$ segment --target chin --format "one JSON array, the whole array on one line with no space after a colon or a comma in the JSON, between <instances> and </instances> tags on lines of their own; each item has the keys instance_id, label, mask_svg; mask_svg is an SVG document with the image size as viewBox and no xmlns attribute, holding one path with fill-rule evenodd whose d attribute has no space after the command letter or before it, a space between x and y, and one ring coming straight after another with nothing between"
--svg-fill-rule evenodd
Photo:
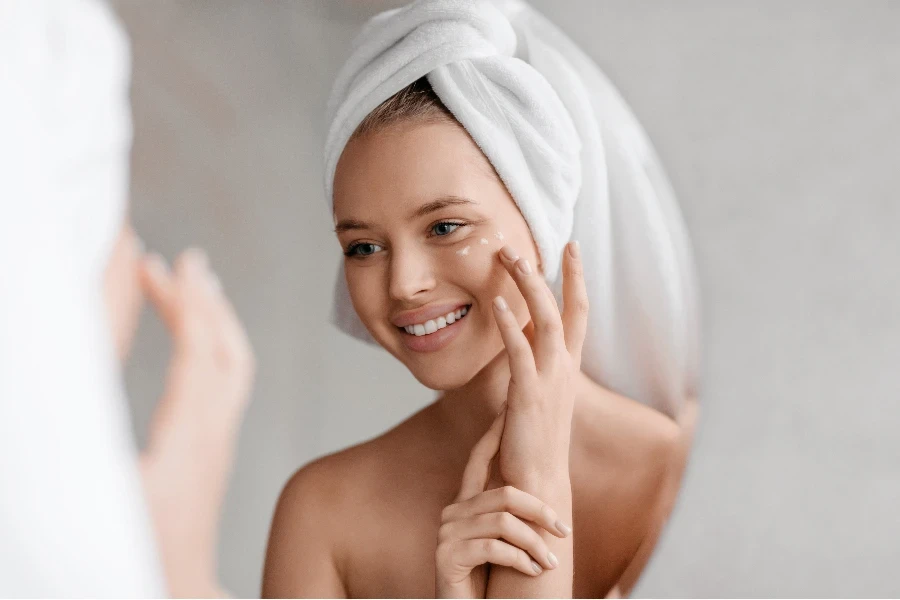
<instances>
[{"instance_id":1,"label":"chin","mask_svg":"<svg viewBox=\"0 0 900 600\"><path fill-rule=\"evenodd\" d=\"M407 365L413 375L421 384L430 389L437 391L447 391L459 388L466 384L478 373L479 369L467 369L457 366L451 369L443 368L439 367L435 368L413 367Z\"/></svg>"}]
</instances>

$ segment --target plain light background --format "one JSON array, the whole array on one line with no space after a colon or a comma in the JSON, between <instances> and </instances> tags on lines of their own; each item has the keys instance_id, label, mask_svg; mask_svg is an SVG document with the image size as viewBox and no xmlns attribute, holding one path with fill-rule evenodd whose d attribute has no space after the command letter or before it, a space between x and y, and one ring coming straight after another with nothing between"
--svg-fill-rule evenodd
<instances>
[{"instance_id":1,"label":"plain light background","mask_svg":"<svg viewBox=\"0 0 900 600\"><path fill-rule=\"evenodd\" d=\"M700 428L684 495L637 594L652 596L879 596L900 594L900 441L900 372L900 260L900 174L900 2L781 1L541 0L533 3L587 50L616 83L653 138L679 195L697 255L704 304L705 372ZM345 337L326 323L339 256L322 190L321 150L326 93L357 29L367 16L399 2L315 1L282 2L113 0L132 39L135 140L133 155L133 217L148 246L171 258L190 243L206 248L252 337L260 367L255 399L246 421L224 516L220 571L224 583L239 596L258 595L269 522L280 487L297 468L317 456L377 435L434 398L387 354ZM166 344L162 327L148 314L127 376L137 432L142 439L163 378Z\"/></svg>"}]
</instances>

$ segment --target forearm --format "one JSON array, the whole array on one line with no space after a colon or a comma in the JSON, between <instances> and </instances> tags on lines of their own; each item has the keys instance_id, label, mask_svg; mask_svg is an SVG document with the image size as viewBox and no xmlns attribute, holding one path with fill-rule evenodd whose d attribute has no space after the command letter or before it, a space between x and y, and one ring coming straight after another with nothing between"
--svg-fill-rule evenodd
<instances>
[{"instance_id":1,"label":"forearm","mask_svg":"<svg viewBox=\"0 0 900 600\"><path fill-rule=\"evenodd\" d=\"M511 568L492 565L488 580L486 594L486 598L571 598L573 591L573 567L574 563L573 540L574 533L564 538L558 538L541 528L533 527L544 540L549 549L558 560L558 566L554 569L545 569L538 577L531 577ZM542 500L557 513L559 520L570 526L572 522L572 492L568 469L558 469L550 476L532 478L528 481L506 481L506 483L529 493Z\"/></svg>"}]
</instances>

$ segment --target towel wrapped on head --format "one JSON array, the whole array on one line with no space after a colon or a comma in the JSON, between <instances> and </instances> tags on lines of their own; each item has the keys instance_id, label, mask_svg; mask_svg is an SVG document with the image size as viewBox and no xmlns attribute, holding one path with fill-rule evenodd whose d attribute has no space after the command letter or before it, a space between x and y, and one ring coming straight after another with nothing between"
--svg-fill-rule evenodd
<instances>
[{"instance_id":1,"label":"towel wrapped on head","mask_svg":"<svg viewBox=\"0 0 900 600\"><path fill-rule=\"evenodd\" d=\"M561 252L570 239L580 240L591 309L581 368L598 383L674 416L685 399L696 394L699 330L696 286L691 250L677 203L657 158L639 123L599 68L561 32L524 2L517 0L424 0L379 14L368 22L354 42L352 53L336 79L328 108L329 127L325 149L325 195L331 204L335 171L343 149L366 116L397 92L424 76L440 99L491 162L519 208L536 242L546 280L561 301ZM352 307L342 271L336 283L334 321L343 330L360 339L372 341Z\"/></svg>"}]
</instances>

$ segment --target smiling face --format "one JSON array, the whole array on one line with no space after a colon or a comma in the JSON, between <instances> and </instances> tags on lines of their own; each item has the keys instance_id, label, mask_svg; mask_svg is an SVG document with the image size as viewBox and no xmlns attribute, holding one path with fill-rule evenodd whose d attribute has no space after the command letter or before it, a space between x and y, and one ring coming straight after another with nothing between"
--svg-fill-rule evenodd
<instances>
[{"instance_id":1,"label":"smiling face","mask_svg":"<svg viewBox=\"0 0 900 600\"><path fill-rule=\"evenodd\" d=\"M536 248L524 218L492 167L465 130L455 122L443 119L429 122L401 122L357 137L347 144L338 164L334 184L334 215L337 235L345 254L345 274L354 309L374 339L400 361L404 363L421 383L435 390L452 390L467 383L504 348L492 311L492 298L502 294L523 327L530 319L525 302L496 254L507 243L534 265L538 264ZM456 311L466 311L464 318L456 320Z\"/></svg>"}]
</instances>

